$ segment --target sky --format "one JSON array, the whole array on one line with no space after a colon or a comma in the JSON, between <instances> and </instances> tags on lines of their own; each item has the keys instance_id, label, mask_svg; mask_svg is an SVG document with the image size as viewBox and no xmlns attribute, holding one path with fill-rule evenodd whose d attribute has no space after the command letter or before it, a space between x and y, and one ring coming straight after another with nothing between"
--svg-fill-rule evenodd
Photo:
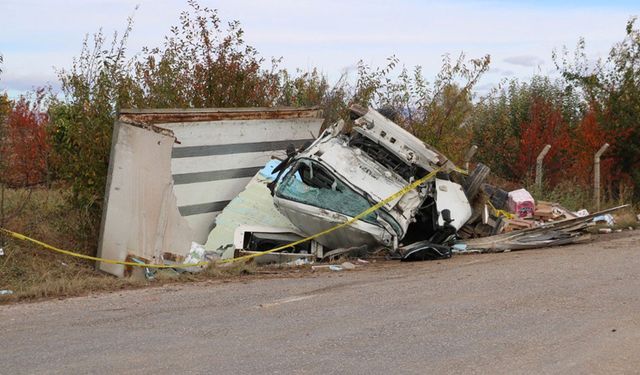
<instances>
[{"instance_id":1,"label":"sky","mask_svg":"<svg viewBox=\"0 0 640 375\"><path fill-rule=\"evenodd\" d=\"M200 0L201 5L218 9L223 20L239 20L245 32L245 40L267 59L283 57L282 66L289 69L309 70L316 67L334 81L344 73L352 75L359 59L372 66L384 66L387 56L396 55L402 65L409 67L420 65L427 76L433 76L439 71L443 54L455 56L463 52L469 58L491 55L491 68L477 87L479 91L486 90L506 77L526 80L536 73L553 74L552 50L566 46L572 51L581 36L585 38L590 59L606 56L611 45L624 39L626 22L633 16L640 14L640 1L609 0L557 1L495 1L327 0ZM14 97L36 87L48 84L59 91L56 70L70 67L74 56L78 56L84 36L102 29L108 35L124 29L128 16L134 16L134 27L129 42L129 53L137 53L144 46L160 46L170 27L177 24L179 13L188 8L186 0L0 0L0 53L4 58L0 80L0 92L5 91Z\"/></svg>"}]
</instances>

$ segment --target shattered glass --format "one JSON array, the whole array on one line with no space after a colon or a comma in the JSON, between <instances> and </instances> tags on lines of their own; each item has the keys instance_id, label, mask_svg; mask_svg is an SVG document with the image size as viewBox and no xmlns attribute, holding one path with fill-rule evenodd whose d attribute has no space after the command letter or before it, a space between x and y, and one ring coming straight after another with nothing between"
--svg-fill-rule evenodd
<instances>
[{"instance_id":1,"label":"shattered glass","mask_svg":"<svg viewBox=\"0 0 640 375\"><path fill-rule=\"evenodd\" d=\"M364 197L357 193L316 163L309 160L301 160L295 167L293 171L288 173L278 187L276 194L280 197L336 212L352 217L357 215L371 207L371 203ZM378 224L374 212L361 219L369 223Z\"/></svg>"}]
</instances>

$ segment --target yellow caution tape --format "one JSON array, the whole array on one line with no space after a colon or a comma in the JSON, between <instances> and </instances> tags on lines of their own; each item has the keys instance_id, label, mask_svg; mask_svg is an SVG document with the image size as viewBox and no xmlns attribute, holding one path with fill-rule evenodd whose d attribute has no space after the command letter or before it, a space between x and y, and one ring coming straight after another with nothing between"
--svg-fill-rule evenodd
<instances>
[{"instance_id":1,"label":"yellow caution tape","mask_svg":"<svg viewBox=\"0 0 640 375\"><path fill-rule=\"evenodd\" d=\"M174 265L152 264L146 264L108 259L86 255L58 248L19 233L8 230L4 228L0 228L0 232L4 233L10 236L23 241L31 242L53 251L67 255L83 259L103 262L113 264L138 267L153 268L183 268L207 265L210 262L201 262L193 264L178 264Z\"/></svg>"},{"instance_id":2,"label":"yellow caution tape","mask_svg":"<svg viewBox=\"0 0 640 375\"><path fill-rule=\"evenodd\" d=\"M498 209L488 200L487 202L488 204L492 209L496 217L502 216L508 219L513 219L515 216L512 214L504 210Z\"/></svg>"},{"instance_id":3,"label":"yellow caution tape","mask_svg":"<svg viewBox=\"0 0 640 375\"><path fill-rule=\"evenodd\" d=\"M317 238L349 225L376 211L388 203L404 195L435 176L442 168L439 168L410 184L359 214L348 220L333 227L300 240L265 251L251 254L236 258L219 260L213 263L229 263L247 260L264 255L286 249ZM206 266L212 262L206 261L190 264L146 264L108 259L86 255L58 248L16 232L0 228L0 232L20 240L34 243L52 251L79 258L112 264L135 267L154 268L158 269L169 268L185 268ZM460 173L467 174L465 170L454 167L454 170Z\"/></svg>"}]
</instances>

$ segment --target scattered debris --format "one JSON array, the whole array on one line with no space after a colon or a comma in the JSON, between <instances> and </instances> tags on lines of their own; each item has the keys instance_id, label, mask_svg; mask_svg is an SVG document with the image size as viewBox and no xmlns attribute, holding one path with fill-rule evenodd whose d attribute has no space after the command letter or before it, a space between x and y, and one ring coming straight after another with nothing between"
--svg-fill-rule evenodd
<instances>
[{"instance_id":1,"label":"scattered debris","mask_svg":"<svg viewBox=\"0 0 640 375\"><path fill-rule=\"evenodd\" d=\"M140 269L144 270L143 271L143 275L146 280L154 280L155 276L156 270L152 270L152 269L148 267L140 268L142 267L137 267L132 271L135 272ZM135 257L131 257L131 260L136 263L143 265L147 263Z\"/></svg>"},{"instance_id":2,"label":"scattered debris","mask_svg":"<svg viewBox=\"0 0 640 375\"><path fill-rule=\"evenodd\" d=\"M0 256L4 256L5 254L4 255L4 250L1 246L0 249Z\"/></svg>"},{"instance_id":3,"label":"scattered debris","mask_svg":"<svg viewBox=\"0 0 640 375\"><path fill-rule=\"evenodd\" d=\"M581 209L573 214L577 215L575 216L581 217L588 216L589 214L589 212L585 209Z\"/></svg>"},{"instance_id":4,"label":"scattered debris","mask_svg":"<svg viewBox=\"0 0 640 375\"><path fill-rule=\"evenodd\" d=\"M348 270L352 270L356 268L356 267L357 266L350 262L344 262L340 265L343 269Z\"/></svg>"},{"instance_id":5,"label":"scattered debris","mask_svg":"<svg viewBox=\"0 0 640 375\"><path fill-rule=\"evenodd\" d=\"M337 258L342 257L348 257L352 258L363 257L368 257L369 253L367 244L362 246L347 248L341 248L332 250L324 254L321 260L326 260L331 261Z\"/></svg>"},{"instance_id":6,"label":"scattered debris","mask_svg":"<svg viewBox=\"0 0 640 375\"><path fill-rule=\"evenodd\" d=\"M531 228L535 226L535 222L531 221L532 220L514 219L505 219L505 225L504 232L506 233Z\"/></svg>"},{"instance_id":7,"label":"scattered debris","mask_svg":"<svg viewBox=\"0 0 640 375\"><path fill-rule=\"evenodd\" d=\"M287 263L286 264L286 265L294 267L297 267L306 265L310 265L315 263L307 258L299 258L295 260Z\"/></svg>"},{"instance_id":8,"label":"scattered debris","mask_svg":"<svg viewBox=\"0 0 640 375\"><path fill-rule=\"evenodd\" d=\"M324 265L314 265L310 268L314 271L322 269L330 269L328 268L332 265L326 264Z\"/></svg>"},{"instance_id":9,"label":"scattered debris","mask_svg":"<svg viewBox=\"0 0 640 375\"><path fill-rule=\"evenodd\" d=\"M536 208L534 199L528 191L524 189L517 189L519 190L512 191L508 193L508 207L510 211L520 218L526 218L531 217L534 215Z\"/></svg>"},{"instance_id":10,"label":"scattered debris","mask_svg":"<svg viewBox=\"0 0 640 375\"><path fill-rule=\"evenodd\" d=\"M587 216L540 224L539 226L488 237L465 240L462 242L470 249L478 250L481 252L499 252L509 250L519 250L576 243L591 239L588 234L583 234L582 231L592 225L595 217L615 211L630 206L628 205L623 205L595 213Z\"/></svg>"},{"instance_id":11,"label":"scattered debris","mask_svg":"<svg viewBox=\"0 0 640 375\"><path fill-rule=\"evenodd\" d=\"M401 261L414 261L429 260L450 258L452 255L452 248L448 246L431 243L430 241L419 241L398 249L401 256Z\"/></svg>"},{"instance_id":12,"label":"scattered debris","mask_svg":"<svg viewBox=\"0 0 640 375\"><path fill-rule=\"evenodd\" d=\"M535 210L533 216L534 219L544 222L575 218L580 216L575 214L556 203L541 201L535 202ZM585 209L586 214L581 217L588 216L588 214Z\"/></svg>"},{"instance_id":13,"label":"scattered debris","mask_svg":"<svg viewBox=\"0 0 640 375\"><path fill-rule=\"evenodd\" d=\"M604 223L610 227L612 227L615 225L615 221L612 215L610 214L602 214L604 215L599 215L593 218L593 222L597 224L602 223Z\"/></svg>"},{"instance_id":14,"label":"scattered debris","mask_svg":"<svg viewBox=\"0 0 640 375\"><path fill-rule=\"evenodd\" d=\"M260 226L250 226L240 225L235 232L234 245L235 251L234 256L237 257L261 252L285 246L301 240L305 237L295 229ZM287 263L296 259L305 259L312 261L323 256L323 247L315 241L306 241L295 245L283 248L279 251L266 254L255 259L258 264L269 263Z\"/></svg>"},{"instance_id":15,"label":"scattered debris","mask_svg":"<svg viewBox=\"0 0 640 375\"><path fill-rule=\"evenodd\" d=\"M204 246L195 242L192 242L190 251L184 259L182 264L196 264L204 262L212 262L221 259L220 255L216 252L207 250ZM195 266L184 268L180 268L181 271L194 272L199 272L203 270L207 265L201 265L199 266Z\"/></svg>"}]
</instances>

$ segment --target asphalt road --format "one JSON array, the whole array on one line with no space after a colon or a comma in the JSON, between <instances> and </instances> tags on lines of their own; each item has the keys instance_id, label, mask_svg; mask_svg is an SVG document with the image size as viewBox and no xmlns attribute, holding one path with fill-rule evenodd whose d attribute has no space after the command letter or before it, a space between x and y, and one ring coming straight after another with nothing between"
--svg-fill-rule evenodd
<instances>
[{"instance_id":1,"label":"asphalt road","mask_svg":"<svg viewBox=\"0 0 640 375\"><path fill-rule=\"evenodd\" d=\"M600 374L640 373L640 232L630 232L585 245L488 255L468 255L438 262L373 264L355 271L313 273L306 276L189 284L27 304L0 306L0 374L94 373L101 374L125 373L146 374L199 373L222 374L389 374L470 373L515 374L519 373Z\"/></svg>"}]
</instances>

